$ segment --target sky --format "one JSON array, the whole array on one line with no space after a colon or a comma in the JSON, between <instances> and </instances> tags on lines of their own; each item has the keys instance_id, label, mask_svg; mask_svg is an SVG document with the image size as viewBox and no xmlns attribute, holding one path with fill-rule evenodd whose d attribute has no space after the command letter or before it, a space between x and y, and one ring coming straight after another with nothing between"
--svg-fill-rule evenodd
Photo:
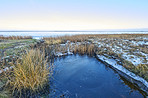
<instances>
[{"instance_id":1,"label":"sky","mask_svg":"<svg viewBox=\"0 0 148 98\"><path fill-rule=\"evenodd\" d=\"M136 28L134 29L141 28L148 28L148 0L0 0L0 30L96 30L117 29L125 29Z\"/></svg>"}]
</instances>

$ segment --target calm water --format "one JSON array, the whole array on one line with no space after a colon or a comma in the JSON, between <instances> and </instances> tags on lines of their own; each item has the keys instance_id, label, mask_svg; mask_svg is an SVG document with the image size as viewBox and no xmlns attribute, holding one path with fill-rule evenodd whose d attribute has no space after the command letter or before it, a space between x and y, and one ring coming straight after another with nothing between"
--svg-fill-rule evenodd
<instances>
[{"instance_id":1,"label":"calm water","mask_svg":"<svg viewBox=\"0 0 148 98\"><path fill-rule=\"evenodd\" d=\"M70 55L72 56L67 56L65 57L57 58L54 63L55 69L54 75L53 76L54 78L51 84L52 93L47 96L47 97L51 97L51 98L63 96L67 98L111 98L142 98L144 97L134 86L123 79L115 72L111 69L100 62L96 59L92 57L75 55Z\"/></svg>"},{"instance_id":2,"label":"calm water","mask_svg":"<svg viewBox=\"0 0 148 98\"><path fill-rule=\"evenodd\" d=\"M135 32L130 32L126 31L128 32L116 31L113 32L109 31L88 31L84 32L80 31L72 31L74 32L70 31L65 32L67 31L57 31L59 32L49 31L46 32L40 31L41 32L37 31L29 31L31 32L27 31L20 31L14 32L16 31L11 32L13 31L8 31L6 32L0 31L0 35L9 36L13 36L11 35L18 36L32 36L36 38L37 37L42 37L57 36L69 35L82 34L148 34L148 32L139 32L141 31L137 32L139 31Z\"/></svg>"}]
</instances>

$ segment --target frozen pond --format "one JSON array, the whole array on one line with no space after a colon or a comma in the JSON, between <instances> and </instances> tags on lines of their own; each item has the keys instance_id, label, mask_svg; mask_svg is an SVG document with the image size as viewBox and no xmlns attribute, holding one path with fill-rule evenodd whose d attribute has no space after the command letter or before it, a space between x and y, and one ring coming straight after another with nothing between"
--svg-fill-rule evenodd
<instances>
[{"instance_id":1,"label":"frozen pond","mask_svg":"<svg viewBox=\"0 0 148 98\"><path fill-rule=\"evenodd\" d=\"M57 58L56 59L54 63L55 68L53 78L51 85L51 90L52 90L48 96L45 97L49 97L53 98L57 97L74 98L120 98L143 98L143 92L139 90L132 84L127 81L123 78L119 76L116 72L99 61L95 58L86 56L87 55L82 56L78 55L70 55L72 56L68 56Z\"/></svg>"}]
</instances>

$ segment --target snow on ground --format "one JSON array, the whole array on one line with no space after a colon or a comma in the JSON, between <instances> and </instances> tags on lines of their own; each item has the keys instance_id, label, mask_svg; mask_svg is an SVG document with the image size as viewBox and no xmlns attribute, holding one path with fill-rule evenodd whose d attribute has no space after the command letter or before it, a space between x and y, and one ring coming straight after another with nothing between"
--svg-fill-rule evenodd
<instances>
[{"instance_id":1,"label":"snow on ground","mask_svg":"<svg viewBox=\"0 0 148 98\"><path fill-rule=\"evenodd\" d=\"M148 82L142 78L129 71L121 65L117 64L117 62L113 59L106 58L106 57L101 55L97 55L98 59L99 59L105 62L113 67L126 74L132 78L143 83L147 88L148 86Z\"/></svg>"},{"instance_id":2,"label":"snow on ground","mask_svg":"<svg viewBox=\"0 0 148 98\"><path fill-rule=\"evenodd\" d=\"M142 38L120 39L104 39L102 40L98 39L98 42L95 43L101 51L106 50L103 54L97 55L98 59L99 59L105 62L110 65L114 68L118 70L127 75L135 80L140 82L143 83L148 89L148 82L146 80L139 76L129 71L129 70L122 66L122 62L120 61L126 60L130 62L135 66L138 66L140 64L148 64L148 50L147 52L148 46L148 38L145 38L145 40L141 37ZM110 50L112 50L111 53L114 52L114 54L116 54L119 56L113 55L108 55L108 52L110 52ZM108 50L106 49L110 49Z\"/></svg>"},{"instance_id":3,"label":"snow on ground","mask_svg":"<svg viewBox=\"0 0 148 98\"><path fill-rule=\"evenodd\" d=\"M0 74L3 72L5 72L15 67L13 66L9 67L7 67L1 70L0 69Z\"/></svg>"},{"instance_id":4,"label":"snow on ground","mask_svg":"<svg viewBox=\"0 0 148 98\"><path fill-rule=\"evenodd\" d=\"M134 52L129 51L135 48L129 46L133 45L135 46L144 45L148 45L148 41L144 41L148 39L145 38L145 40L142 39L144 38L140 37L141 38L136 38L132 40L133 39L128 40L130 39L101 39L103 40L98 39L98 42L95 41L96 44L98 44L98 48L104 47L108 47L108 48L112 49L112 51L116 52L114 53L123 54L121 55L123 59L130 61L134 65L136 66L140 64L147 64L148 62L148 54L141 52L140 49L135 49ZM141 56L135 55L136 53L139 54L144 55L140 57Z\"/></svg>"}]
</instances>

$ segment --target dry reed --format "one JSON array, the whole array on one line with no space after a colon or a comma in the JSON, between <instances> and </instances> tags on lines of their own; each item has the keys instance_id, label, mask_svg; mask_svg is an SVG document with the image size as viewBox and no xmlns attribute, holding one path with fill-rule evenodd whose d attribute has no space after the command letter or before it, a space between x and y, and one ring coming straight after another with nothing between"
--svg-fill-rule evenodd
<instances>
[{"instance_id":1,"label":"dry reed","mask_svg":"<svg viewBox=\"0 0 148 98\"><path fill-rule=\"evenodd\" d=\"M32 39L32 36L2 36L1 34L0 39L3 40L17 40L28 39Z\"/></svg>"},{"instance_id":2,"label":"dry reed","mask_svg":"<svg viewBox=\"0 0 148 98\"><path fill-rule=\"evenodd\" d=\"M31 50L26 53L28 54L26 54L21 58L23 59L18 59L16 63L16 64L12 65L15 66L9 78L8 82L11 88L12 87L13 94L15 94L17 91L17 94L21 94L25 93L21 91L25 91L26 92L28 90L32 92L36 92L43 89L46 84L48 84L49 79L49 76L53 75L52 74L52 66L48 66L47 59L46 57L45 59L45 54L40 52L40 50L38 49L34 50Z\"/></svg>"}]
</instances>

